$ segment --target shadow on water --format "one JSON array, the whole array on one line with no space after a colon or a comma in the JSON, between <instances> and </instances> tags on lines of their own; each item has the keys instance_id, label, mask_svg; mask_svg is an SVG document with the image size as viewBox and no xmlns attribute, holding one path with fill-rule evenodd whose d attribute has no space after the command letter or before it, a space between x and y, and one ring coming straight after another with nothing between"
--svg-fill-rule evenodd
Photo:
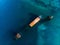
<instances>
[{"instance_id":1,"label":"shadow on water","mask_svg":"<svg viewBox=\"0 0 60 45\"><path fill-rule=\"evenodd\" d=\"M13 39L13 43L10 44L15 45L37 45L37 36L38 38L37 30L38 24L32 28L28 30L24 31L24 29L26 26L27 25L35 18L38 16L36 15L30 14L31 17L29 18L30 20L26 22L28 23L23 26L24 27L18 28L19 29L15 31L17 32L10 32L13 34L12 37L13 38L16 34L18 31L22 36L20 39L16 40Z\"/></svg>"}]
</instances>

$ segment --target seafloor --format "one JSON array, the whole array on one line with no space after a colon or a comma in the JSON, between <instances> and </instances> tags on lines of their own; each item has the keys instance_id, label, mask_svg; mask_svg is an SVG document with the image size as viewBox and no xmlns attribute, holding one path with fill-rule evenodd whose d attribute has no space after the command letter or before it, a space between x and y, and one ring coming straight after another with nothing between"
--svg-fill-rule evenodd
<instances>
[{"instance_id":1,"label":"seafloor","mask_svg":"<svg viewBox=\"0 0 60 45\"><path fill-rule=\"evenodd\" d=\"M60 45L60 0L0 0L0 45ZM26 31L29 33L25 34L27 33L23 31L24 33L22 34L24 34L21 39L17 40L14 40L14 37L17 32L21 32L19 31L22 30L23 26L27 24L36 16L37 15L37 16L41 15L43 17L50 16L51 15L55 17L50 21L42 23L44 22L40 23L42 22L40 22L34 27L29 31ZM34 13L32 14L30 14L30 13ZM35 15L33 15L33 14L37 14Z\"/></svg>"}]
</instances>

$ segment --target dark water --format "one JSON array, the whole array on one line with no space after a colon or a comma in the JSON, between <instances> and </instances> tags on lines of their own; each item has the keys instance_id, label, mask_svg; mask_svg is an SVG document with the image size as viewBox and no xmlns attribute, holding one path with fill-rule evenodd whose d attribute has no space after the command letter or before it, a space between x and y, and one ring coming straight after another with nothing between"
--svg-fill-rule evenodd
<instances>
[{"instance_id":1,"label":"dark water","mask_svg":"<svg viewBox=\"0 0 60 45\"><path fill-rule=\"evenodd\" d=\"M41 1L38 5L36 1L35 3L34 0L32 1L28 0L30 1L26 0L21 0L23 1L19 0L3 0L5 1L1 0L0 1L0 45L60 45L60 9L58 1L54 0L51 2L51 6L48 2L50 1L46 0L47 3L46 4L44 0L43 0L43 4ZM13 40L14 37L16 33L20 31L21 30L23 30L21 28L28 23L33 19L34 16L35 18L35 15L30 15L30 13L33 13L38 15L42 15L42 17L46 17L48 15L53 15L54 17L54 19L48 22L43 23L41 24L39 23L33 28L29 31L26 31L29 33L25 34L27 33L23 33L24 35L21 39L17 40ZM40 4L41 2L41 6Z\"/></svg>"}]
</instances>

